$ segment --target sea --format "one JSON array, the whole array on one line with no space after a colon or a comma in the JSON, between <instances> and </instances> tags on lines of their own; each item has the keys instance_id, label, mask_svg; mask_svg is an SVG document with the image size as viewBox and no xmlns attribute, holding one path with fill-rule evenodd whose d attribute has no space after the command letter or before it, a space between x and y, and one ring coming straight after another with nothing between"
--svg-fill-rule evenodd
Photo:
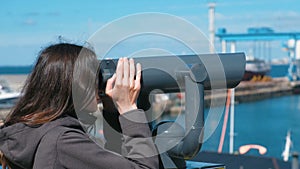
<instances>
[{"instance_id":1,"label":"sea","mask_svg":"<svg viewBox=\"0 0 300 169\"><path fill-rule=\"evenodd\" d=\"M291 152L295 151L300 152L300 95L292 95L290 96L285 96L267 99L259 101L236 104L235 107L235 119L234 124L235 128L234 130L235 134L234 139L234 151L238 152L240 146L250 144L257 144L267 148L266 154L262 155L256 150L251 150L248 155L274 157L282 160L282 153L285 147L286 137L288 130L291 134L291 139L292 143ZM210 137L204 142L201 150L210 151L216 151L218 150L223 122L222 118L216 129ZM27 74L31 72L33 66L9 66L3 67L0 67L0 74ZM270 75L272 77L282 77L287 76L288 70L288 65L272 65ZM222 153L229 153L229 123L228 122Z\"/></svg>"}]
</instances>

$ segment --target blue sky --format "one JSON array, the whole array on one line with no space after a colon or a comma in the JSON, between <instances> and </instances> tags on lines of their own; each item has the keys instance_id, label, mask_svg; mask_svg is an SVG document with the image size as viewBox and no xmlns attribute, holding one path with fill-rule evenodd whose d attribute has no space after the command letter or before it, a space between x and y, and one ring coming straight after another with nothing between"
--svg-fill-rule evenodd
<instances>
[{"instance_id":1,"label":"blue sky","mask_svg":"<svg viewBox=\"0 0 300 169\"><path fill-rule=\"evenodd\" d=\"M19 0L2 0L0 8L0 19L1 23L0 30L0 66L9 65L28 65L33 64L39 51L44 47L50 44L58 42L58 37L61 36L67 41L77 43L85 41L96 31L104 25L109 23L114 20L132 14L146 12L160 12L175 15L184 18L196 26L206 34L208 33L208 13L207 0L151 0L105 1L94 0L88 1L69 1L53 0L49 1L29 0L25 1ZM300 0L254 0L250 1L222 0L216 0L216 28L225 27L228 32L237 33L246 32L248 27L271 27L277 32L300 32ZM273 42L272 56L280 58L287 54L280 50L282 42ZM237 51L247 51L247 45L243 44L237 44ZM218 39L216 39L216 44L217 50L220 45ZM119 52L123 52L124 48L121 48Z\"/></svg>"}]
</instances>

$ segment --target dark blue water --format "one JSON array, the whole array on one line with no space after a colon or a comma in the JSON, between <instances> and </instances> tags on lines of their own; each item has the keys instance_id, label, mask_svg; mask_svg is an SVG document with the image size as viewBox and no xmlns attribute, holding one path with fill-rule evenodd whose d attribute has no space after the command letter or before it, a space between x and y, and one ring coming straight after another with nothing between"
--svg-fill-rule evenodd
<instances>
[{"instance_id":1,"label":"dark blue water","mask_svg":"<svg viewBox=\"0 0 300 169\"><path fill-rule=\"evenodd\" d=\"M258 144L266 147L267 149L265 156L270 156L280 158L285 145L285 139L287 131L291 130L291 137L293 144L291 151L300 151L300 95L295 95L291 96L288 96L264 100L255 102L239 104L235 105L235 137L234 150L237 151L240 146L247 144ZM215 132L204 144L202 150L217 151L220 140L223 118ZM229 120L228 122L227 129L223 148L223 152L229 152ZM259 155L258 151L250 151L249 154L254 155Z\"/></svg>"},{"instance_id":2,"label":"dark blue water","mask_svg":"<svg viewBox=\"0 0 300 169\"><path fill-rule=\"evenodd\" d=\"M291 139L293 143L290 152L296 151L300 153L300 95L293 95L291 96L285 96L253 102L238 104L235 105L235 117L234 124L235 128L234 147L234 152L238 152L240 146L250 144L257 144L267 148L267 153L262 156L275 157L279 159L283 159L281 155L285 147L286 137L288 131L291 131ZM205 140L201 149L202 150L217 152L220 142L222 127L223 127L224 113L223 109L219 109L221 110L222 117L219 121L214 119L210 121L206 121L205 128L215 128L211 126L218 126L210 136L208 132L204 132ZM229 153L229 138L230 116L228 116L228 120L224 142L222 152ZM170 119L175 120L177 117L177 122L184 126L184 116L174 117L167 116L163 119ZM249 155L261 156L257 150L252 150L247 153ZM205 120L207 120L208 112L208 108L205 111Z\"/></svg>"},{"instance_id":3,"label":"dark blue water","mask_svg":"<svg viewBox=\"0 0 300 169\"><path fill-rule=\"evenodd\" d=\"M27 74L31 72L32 68L32 66L0 66L0 74ZM288 71L288 69L289 65L272 65L270 75L272 77L282 77L287 75Z\"/></svg>"},{"instance_id":4,"label":"dark blue water","mask_svg":"<svg viewBox=\"0 0 300 169\"><path fill-rule=\"evenodd\" d=\"M0 74L9 74L13 75L14 74L29 74L31 72L32 68L32 66L0 66Z\"/></svg>"},{"instance_id":5,"label":"dark blue water","mask_svg":"<svg viewBox=\"0 0 300 169\"><path fill-rule=\"evenodd\" d=\"M289 65L272 65L271 68L270 76L273 77L280 77L287 76L288 72Z\"/></svg>"}]
</instances>

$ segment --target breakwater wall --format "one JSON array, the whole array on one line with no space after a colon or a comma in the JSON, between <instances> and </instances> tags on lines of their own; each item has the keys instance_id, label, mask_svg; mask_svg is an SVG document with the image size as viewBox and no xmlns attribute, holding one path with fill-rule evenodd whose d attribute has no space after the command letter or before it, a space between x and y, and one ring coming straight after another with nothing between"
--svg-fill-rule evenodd
<instances>
[{"instance_id":1,"label":"breakwater wall","mask_svg":"<svg viewBox=\"0 0 300 169\"><path fill-rule=\"evenodd\" d=\"M297 94L300 83L295 82L291 82L286 78L273 78L272 80L264 82L262 82L242 81L235 89L235 102L238 103L250 102L277 97L295 94ZM214 99L220 99L220 101L226 99L227 95L225 91L215 94L212 95L210 91L206 91L205 94L205 107L213 106L215 105L211 105L211 100Z\"/></svg>"}]
</instances>

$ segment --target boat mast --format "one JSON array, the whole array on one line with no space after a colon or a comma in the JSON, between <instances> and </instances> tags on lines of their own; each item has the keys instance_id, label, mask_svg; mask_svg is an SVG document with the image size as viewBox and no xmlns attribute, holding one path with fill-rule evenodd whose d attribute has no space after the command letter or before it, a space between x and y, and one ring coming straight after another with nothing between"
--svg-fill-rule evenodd
<instances>
[{"instance_id":1,"label":"boat mast","mask_svg":"<svg viewBox=\"0 0 300 169\"><path fill-rule=\"evenodd\" d=\"M235 96L235 90L233 87L232 89L228 89L231 90L231 99L230 116L230 131L229 135L230 137L229 148L229 152L231 155L234 151L234 112ZM236 51L236 49L235 42L231 42L231 53L237 52Z\"/></svg>"}]
</instances>

